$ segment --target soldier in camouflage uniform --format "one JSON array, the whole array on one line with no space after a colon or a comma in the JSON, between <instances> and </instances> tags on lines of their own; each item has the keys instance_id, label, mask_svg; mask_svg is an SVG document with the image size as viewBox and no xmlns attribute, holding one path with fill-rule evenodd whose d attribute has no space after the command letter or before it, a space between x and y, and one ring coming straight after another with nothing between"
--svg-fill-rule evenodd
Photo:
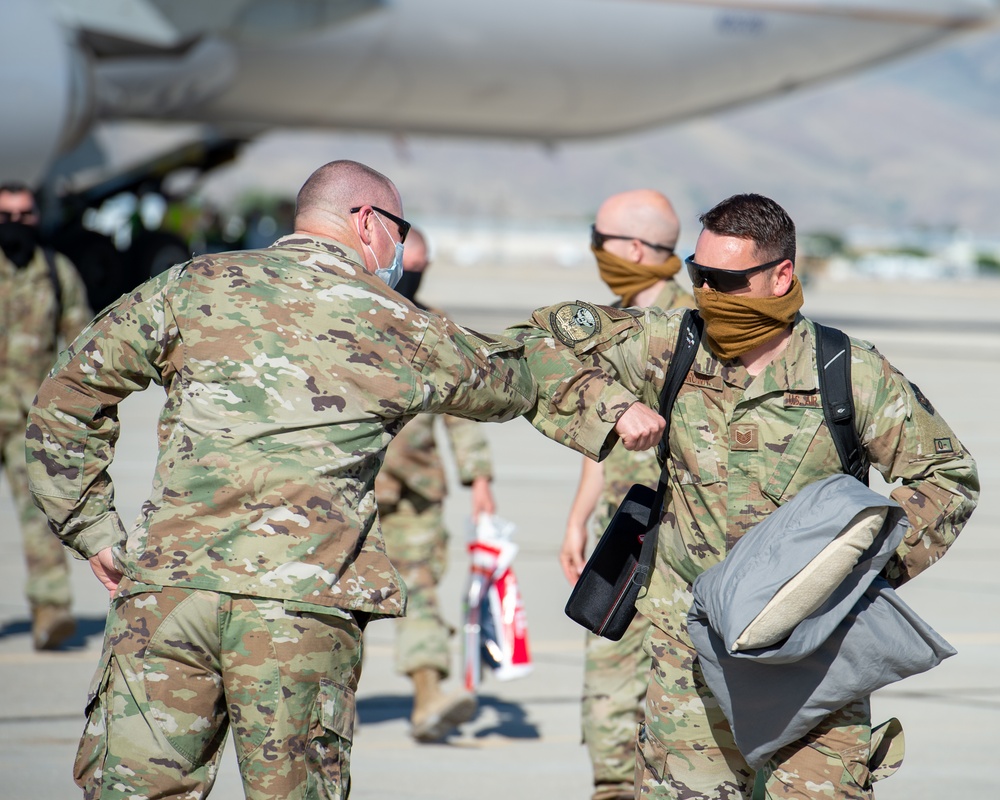
<instances>
[{"instance_id":1,"label":"soldier in camouflage uniform","mask_svg":"<svg viewBox=\"0 0 1000 800\"><path fill-rule=\"evenodd\" d=\"M478 705L475 696L466 690L443 693L439 683L450 674L451 659L449 641L454 629L441 617L436 589L446 569L448 533L445 527L443 502L448 488L435 433L435 415L425 414L410 420L390 445L374 486L388 555L400 573L407 588L407 614L396 622L396 669L412 679L414 687L411 735L419 742L439 741L456 726L474 717ZM479 423L449 415L440 415L442 426L447 432L460 482L472 490L472 518L496 512L490 485L492 470L489 446ZM429 265L427 244L419 230L413 227L409 234L403 262L404 272L396 290L419 308L427 308L415 297L422 277Z\"/></svg>"},{"instance_id":2,"label":"soldier in camouflage uniform","mask_svg":"<svg viewBox=\"0 0 1000 800\"><path fill-rule=\"evenodd\" d=\"M721 561L738 538L810 483L843 470L824 416L818 388L814 323L800 315L801 287L794 273L795 225L775 202L757 195L739 195L724 201L701 217L704 227L688 265L705 328L693 365L677 398L668 436L669 499L664 507L655 572L636 606L654 624L645 646L653 658L643 724L637 740L637 796L685 798L749 798L754 788L768 798L872 798L872 772L884 754L871 751L870 701L865 697L833 713L803 738L783 748L755 775L736 748L728 724L704 680L686 625L694 577ZM526 356L539 383L539 404L528 416L541 431L593 457L602 458L615 442L608 430L633 431L653 413L677 340L682 313L597 307L578 301L537 311L530 324L510 331L526 345ZM850 340L855 426L869 463L890 483L901 482L890 494L902 506L912 527L883 574L895 587L909 580L939 559L956 538L976 505L980 486L974 460L924 395L867 342ZM646 434L625 433L622 442L635 447Z\"/></svg>"},{"instance_id":3,"label":"soldier in camouflage uniform","mask_svg":"<svg viewBox=\"0 0 1000 800\"><path fill-rule=\"evenodd\" d=\"M73 634L76 625L70 611L71 593L68 564L62 543L50 532L44 516L31 501L24 461L24 434L28 409L38 388L55 359L62 341L72 341L92 317L81 278L72 264L63 255L45 250L39 245L38 228L39 218L34 193L24 184L0 185L0 327L4 333L0 337L0 462L5 466L21 524L27 568L26 594L31 608L33 643L37 650L55 649Z\"/></svg>"},{"instance_id":4,"label":"soldier in camouflage uniform","mask_svg":"<svg viewBox=\"0 0 1000 800\"><path fill-rule=\"evenodd\" d=\"M582 706L582 733L593 766L594 790L591 800L618 800L634 797L635 733L642 716L650 662L641 645L651 623L638 614L621 640L613 641L587 633ZM634 190L610 196L598 209L592 229L592 248L602 279L619 298L615 306L655 307L665 309L693 307L694 299L673 280L682 263L673 252L681 229L672 205L662 193L651 190ZM596 510L595 533L603 532L628 489L635 483L655 486L661 472L653 451L630 452L618 446L602 464L584 458L580 482L569 515L559 560L570 584L575 584L584 566L588 522Z\"/></svg>"},{"instance_id":5,"label":"soldier in camouflage uniform","mask_svg":"<svg viewBox=\"0 0 1000 800\"><path fill-rule=\"evenodd\" d=\"M407 420L422 412L450 412L489 422L505 420L531 407L535 388L515 342L481 337L409 304L387 286L396 283L407 228L397 190L387 178L356 162L339 161L317 169L298 193L294 233L263 249L206 256L178 265L145 283L96 319L61 357L40 390L28 419L27 455L32 492L63 541L90 564L112 596L101 664L92 687L74 776L88 798L203 797L212 787L227 729L231 726L247 798L346 798L363 628L369 618L402 615L406 590L387 556L377 518L374 484L387 445ZM152 382L162 386L166 397L158 427L159 449L153 488L134 527L127 529L115 510L109 470L119 429L117 403Z\"/></svg>"}]
</instances>

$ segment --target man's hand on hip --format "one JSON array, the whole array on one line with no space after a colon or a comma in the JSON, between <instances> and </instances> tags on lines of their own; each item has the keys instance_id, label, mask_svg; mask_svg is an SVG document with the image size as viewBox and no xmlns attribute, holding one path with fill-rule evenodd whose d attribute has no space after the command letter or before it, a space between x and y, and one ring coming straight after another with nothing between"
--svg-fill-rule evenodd
<instances>
[{"instance_id":1,"label":"man's hand on hip","mask_svg":"<svg viewBox=\"0 0 1000 800\"><path fill-rule=\"evenodd\" d=\"M88 560L93 572L109 592L109 595L113 596L123 575L116 567L112 553L112 548L108 547L100 551Z\"/></svg>"}]
</instances>

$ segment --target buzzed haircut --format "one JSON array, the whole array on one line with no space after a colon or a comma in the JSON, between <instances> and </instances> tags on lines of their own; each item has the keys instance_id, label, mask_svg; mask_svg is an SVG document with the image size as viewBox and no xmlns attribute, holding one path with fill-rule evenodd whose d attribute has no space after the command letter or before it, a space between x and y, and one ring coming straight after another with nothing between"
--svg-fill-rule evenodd
<instances>
[{"instance_id":1,"label":"buzzed haircut","mask_svg":"<svg viewBox=\"0 0 1000 800\"><path fill-rule=\"evenodd\" d=\"M314 171L297 194L295 219L314 211L320 211L346 217L351 207L362 205L394 205L397 201L397 196L393 183L384 175L359 162L347 160L339 160L328 163Z\"/></svg>"},{"instance_id":2,"label":"buzzed haircut","mask_svg":"<svg viewBox=\"0 0 1000 800\"><path fill-rule=\"evenodd\" d=\"M755 251L762 259L771 260L785 257L794 263L796 252L796 236L794 223L784 209L774 201L759 194L748 193L735 195L722 201L699 217L704 229L714 234L750 240L755 243Z\"/></svg>"},{"instance_id":3,"label":"buzzed haircut","mask_svg":"<svg viewBox=\"0 0 1000 800\"><path fill-rule=\"evenodd\" d=\"M11 193L15 194L26 193L31 194L34 198L35 192L31 187L25 183L17 181L10 181L8 182L0 183L0 193Z\"/></svg>"}]
</instances>

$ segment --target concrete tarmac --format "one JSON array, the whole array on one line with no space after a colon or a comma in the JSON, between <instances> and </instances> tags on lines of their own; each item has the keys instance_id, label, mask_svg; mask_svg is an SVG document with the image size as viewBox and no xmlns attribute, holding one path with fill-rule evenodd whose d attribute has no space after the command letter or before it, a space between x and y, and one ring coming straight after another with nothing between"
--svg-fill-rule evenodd
<instances>
[{"instance_id":1,"label":"concrete tarmac","mask_svg":"<svg viewBox=\"0 0 1000 800\"><path fill-rule=\"evenodd\" d=\"M907 757L899 774L876 786L880 800L995 797L1000 710L1000 537L1000 502L996 491L1000 478L1000 282L926 283L829 282L818 279L807 286L805 313L870 340L930 398L978 459L983 486L982 503L947 558L901 591L905 600L958 649L959 654L934 670L884 689L874 699L874 719L900 718L907 734ZM589 798L591 769L579 733L583 633L562 611L569 589L555 560L579 471L580 457L538 435L522 419L502 426L485 426L495 454L498 513L516 524L520 550L514 566L524 594L535 671L510 683L484 676L478 716L444 745L417 745L409 737L410 685L392 670L393 624L376 621L368 630L352 769L354 800L424 798L428 800ZM99 653L108 598L83 562L72 563L79 634L59 653L32 651L18 526L6 481L0 490L0 539L9 555L0 565L0 797L52 800L79 796L71 775L86 693ZM464 268L440 263L428 275L422 296L468 326L492 332L527 316L534 307L565 299L610 300L608 292L590 270L536 266L492 270ZM113 470L122 518L131 521L148 489L155 452L154 427L162 395L153 387L121 405L123 432ZM458 627L467 572L465 538L469 493L455 487L447 504L450 567L440 591L447 618ZM234 800L243 796L230 744L212 798ZM461 648L456 637L454 663L458 669Z\"/></svg>"}]
</instances>

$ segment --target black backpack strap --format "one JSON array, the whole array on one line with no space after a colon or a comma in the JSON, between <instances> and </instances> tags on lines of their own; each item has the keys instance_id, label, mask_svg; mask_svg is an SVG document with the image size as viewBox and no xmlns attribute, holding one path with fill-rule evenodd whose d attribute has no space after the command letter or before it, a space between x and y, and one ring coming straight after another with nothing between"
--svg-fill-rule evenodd
<instances>
[{"instance_id":1,"label":"black backpack strap","mask_svg":"<svg viewBox=\"0 0 1000 800\"><path fill-rule=\"evenodd\" d=\"M63 311L63 289L56 266L53 252L48 248L43 248L43 252L46 262L49 276L53 290L55 302L55 327L57 340L61 329L61 323Z\"/></svg>"},{"instance_id":2,"label":"black backpack strap","mask_svg":"<svg viewBox=\"0 0 1000 800\"><path fill-rule=\"evenodd\" d=\"M816 353L819 383L825 420L833 438L844 471L868 486L869 465L854 424L855 413L851 380L850 339L845 333L835 328L814 323L816 332Z\"/></svg>"}]
</instances>

